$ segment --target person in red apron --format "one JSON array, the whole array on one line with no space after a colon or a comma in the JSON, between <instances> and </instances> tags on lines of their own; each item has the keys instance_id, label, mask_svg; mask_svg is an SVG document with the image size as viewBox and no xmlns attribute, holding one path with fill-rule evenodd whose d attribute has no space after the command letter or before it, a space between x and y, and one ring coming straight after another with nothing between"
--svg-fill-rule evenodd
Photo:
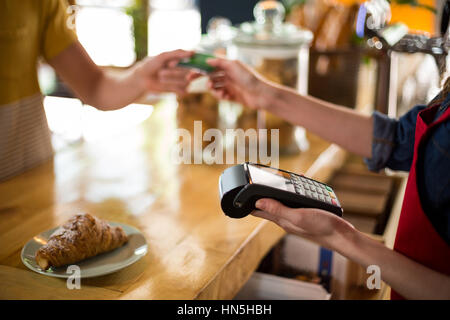
<instances>
[{"instance_id":1,"label":"person in red apron","mask_svg":"<svg viewBox=\"0 0 450 320\"><path fill-rule=\"evenodd\" d=\"M249 107L268 111L294 124L299 125L329 141L364 157L369 168L376 171L386 167L410 172L393 250L369 238L343 219L320 209L291 209L272 199L259 199L256 204L257 210L252 215L273 221L289 232L302 236L330 249L334 250L365 267L378 266L381 278L393 288L391 299L450 299L450 107L450 78L446 81L442 91L429 106L416 106L399 119L391 119L377 112L370 116L308 96L302 96L294 90L270 82L241 62L222 59L212 59L207 62L219 70L210 75L210 86L217 98L236 101Z\"/></svg>"},{"instance_id":2,"label":"person in red apron","mask_svg":"<svg viewBox=\"0 0 450 320\"><path fill-rule=\"evenodd\" d=\"M412 165L409 175L396 237L394 246L394 250L434 270L446 275L450 275L450 247L436 231L425 213L420 199L419 192L417 174L417 168L423 154L420 150L430 138L430 136L437 127L450 120L450 108L447 107L445 112L435 121L435 116L441 106L440 104L435 104L430 107L420 112L417 117L415 133L414 154ZM394 290L391 294L391 299L399 299L404 298ZM446 165L450 166L450 157Z\"/></svg>"}]
</instances>

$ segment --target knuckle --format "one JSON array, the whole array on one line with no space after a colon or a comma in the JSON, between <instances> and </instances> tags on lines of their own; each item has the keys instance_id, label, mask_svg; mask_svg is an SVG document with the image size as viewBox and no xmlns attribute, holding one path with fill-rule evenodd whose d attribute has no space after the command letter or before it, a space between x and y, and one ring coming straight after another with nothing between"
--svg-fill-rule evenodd
<instances>
[{"instance_id":1,"label":"knuckle","mask_svg":"<svg viewBox=\"0 0 450 320\"><path fill-rule=\"evenodd\" d=\"M274 214L279 215L281 215L283 213L283 209L281 205L280 204L280 203L273 201L270 204L270 205Z\"/></svg>"},{"instance_id":2,"label":"knuckle","mask_svg":"<svg viewBox=\"0 0 450 320\"><path fill-rule=\"evenodd\" d=\"M161 61L164 61L170 58L172 54L171 52L164 52L162 53L158 56Z\"/></svg>"},{"instance_id":3,"label":"knuckle","mask_svg":"<svg viewBox=\"0 0 450 320\"><path fill-rule=\"evenodd\" d=\"M271 213L274 214L278 213L277 210L277 209L273 202L271 201L268 203L267 204L266 210Z\"/></svg>"}]
</instances>

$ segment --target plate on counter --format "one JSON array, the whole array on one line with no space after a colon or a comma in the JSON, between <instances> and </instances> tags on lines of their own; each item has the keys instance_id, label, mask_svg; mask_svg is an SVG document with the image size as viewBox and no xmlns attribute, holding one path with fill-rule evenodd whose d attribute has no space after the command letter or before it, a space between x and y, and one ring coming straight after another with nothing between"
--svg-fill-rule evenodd
<instances>
[{"instance_id":1,"label":"plate on counter","mask_svg":"<svg viewBox=\"0 0 450 320\"><path fill-rule=\"evenodd\" d=\"M118 271L136 262L144 256L147 252L147 243L142 233L137 229L131 226L120 223L109 222L111 226L121 226L128 237L128 242L124 245L112 251L74 263L80 268L80 278L87 278L105 275ZM35 272L49 276L61 278L68 278L73 274L73 270L68 272L68 266L58 267L59 268L52 267L46 270L40 268L35 259L35 254L49 239L53 232L59 228L57 227L46 231L34 237L26 243L21 252L21 258L24 265Z\"/></svg>"}]
</instances>

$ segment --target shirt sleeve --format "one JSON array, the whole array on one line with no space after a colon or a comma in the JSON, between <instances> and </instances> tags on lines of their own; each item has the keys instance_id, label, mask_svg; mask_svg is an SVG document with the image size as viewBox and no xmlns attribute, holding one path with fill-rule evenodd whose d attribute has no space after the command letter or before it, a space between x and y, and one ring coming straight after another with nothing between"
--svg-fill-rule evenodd
<instances>
[{"instance_id":1,"label":"shirt sleeve","mask_svg":"<svg viewBox=\"0 0 450 320\"><path fill-rule=\"evenodd\" d=\"M69 26L71 21L68 12L66 0L45 0L44 19L43 42L42 51L41 53L47 61L49 61L60 53L70 45L77 40L76 34Z\"/></svg>"},{"instance_id":2,"label":"shirt sleeve","mask_svg":"<svg viewBox=\"0 0 450 320\"><path fill-rule=\"evenodd\" d=\"M427 106L419 105L409 111L398 120L390 118L387 116L378 112L374 112L373 117L373 122L374 126L372 148L372 158L364 160L371 171L378 171L386 167L394 170L409 171L413 159L414 143L416 121L418 113Z\"/></svg>"}]
</instances>

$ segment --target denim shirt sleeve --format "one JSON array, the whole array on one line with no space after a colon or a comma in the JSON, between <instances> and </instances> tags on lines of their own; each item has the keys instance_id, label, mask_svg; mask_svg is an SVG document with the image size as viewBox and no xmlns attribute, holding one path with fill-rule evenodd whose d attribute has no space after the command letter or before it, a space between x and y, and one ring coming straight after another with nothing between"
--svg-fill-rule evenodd
<instances>
[{"instance_id":1,"label":"denim shirt sleeve","mask_svg":"<svg viewBox=\"0 0 450 320\"><path fill-rule=\"evenodd\" d=\"M418 105L397 120L375 111L373 114L373 129L372 158L364 160L370 171L378 171L386 167L390 168L394 170L409 171L413 158L414 144L416 121L418 113L427 107L423 105Z\"/></svg>"},{"instance_id":2,"label":"denim shirt sleeve","mask_svg":"<svg viewBox=\"0 0 450 320\"><path fill-rule=\"evenodd\" d=\"M434 129L424 144L417 166L417 182L419 195L423 209L436 230L445 241L450 245L450 165L450 121L446 121ZM372 149L372 158L364 160L370 169L376 171L386 167L396 170L409 171L413 160L416 121L418 113L426 107L418 105L412 109L398 120L390 118L377 112L373 114L374 127ZM435 114L435 120L441 116L450 105L450 93Z\"/></svg>"}]
</instances>

